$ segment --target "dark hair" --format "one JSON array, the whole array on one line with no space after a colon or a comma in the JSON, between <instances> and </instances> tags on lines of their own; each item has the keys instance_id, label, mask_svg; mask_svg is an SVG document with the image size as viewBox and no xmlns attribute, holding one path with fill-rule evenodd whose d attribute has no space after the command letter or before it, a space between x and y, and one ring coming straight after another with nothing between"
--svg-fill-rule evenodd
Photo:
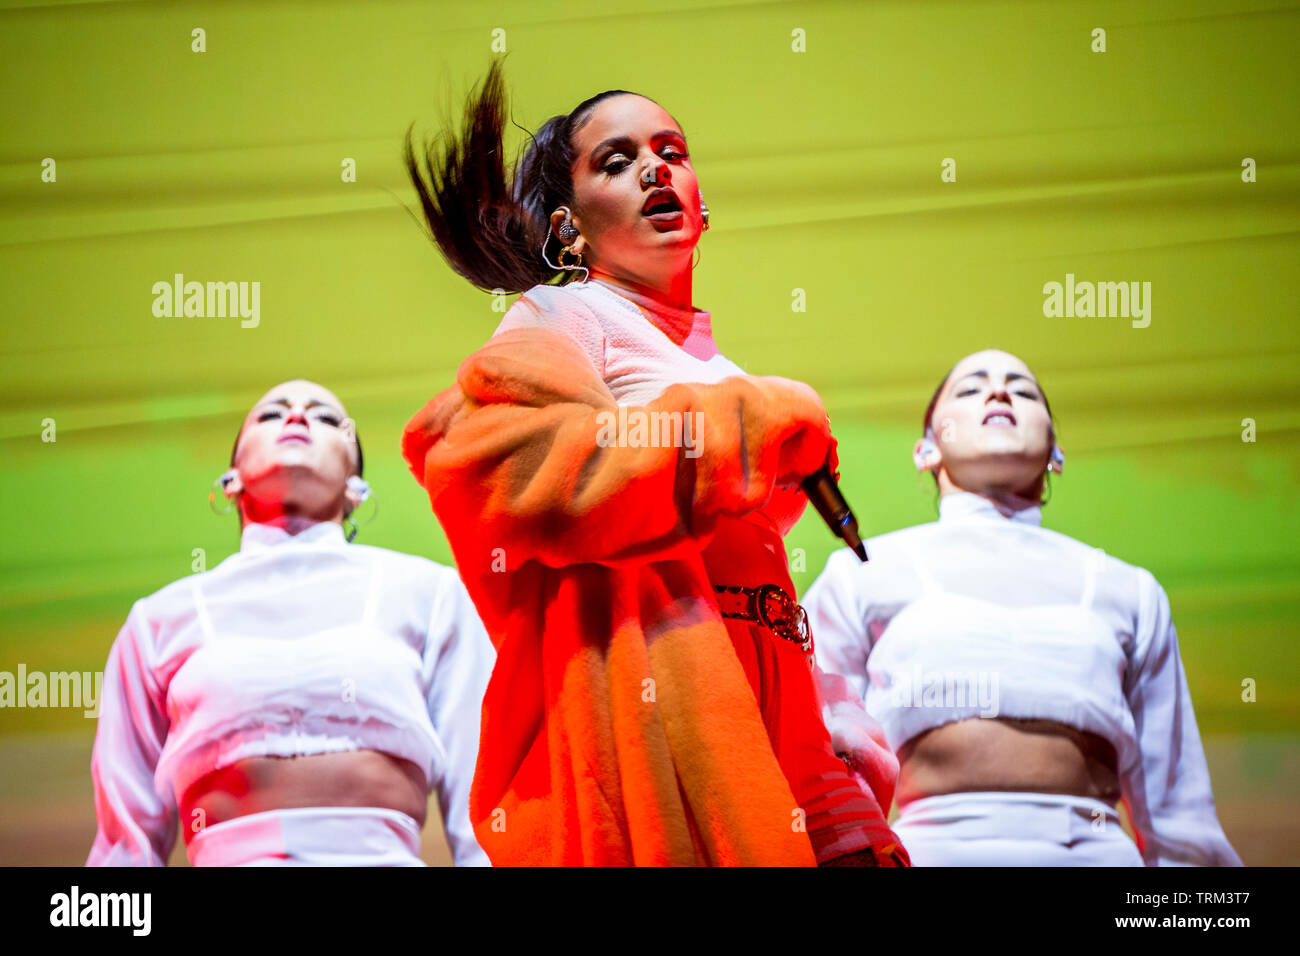
<instances>
[{"instance_id":1,"label":"dark hair","mask_svg":"<svg viewBox=\"0 0 1300 956\"><path fill-rule=\"evenodd\" d=\"M583 101L572 112L551 117L538 128L510 177L506 170L502 135L507 116L506 96L500 58L493 61L478 90L468 98L461 132L446 131L444 143L436 139L424 146L423 171L417 158L410 127L405 142L404 159L432 236L450 267L477 287L486 291L522 292L533 286L560 278L559 285L572 280L577 272L552 268L541 258L542 243L558 243L551 231L550 216L558 206L573 204L572 133L583 125L598 102L617 95L638 95L622 89L607 90ZM546 253L553 262L560 246L556 245Z\"/></svg>"}]
</instances>

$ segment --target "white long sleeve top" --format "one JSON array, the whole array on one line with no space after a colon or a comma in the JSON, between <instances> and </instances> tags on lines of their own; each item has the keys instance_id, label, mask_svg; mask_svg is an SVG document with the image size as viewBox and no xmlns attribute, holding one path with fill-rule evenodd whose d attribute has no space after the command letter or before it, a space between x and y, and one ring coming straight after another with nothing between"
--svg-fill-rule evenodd
<instances>
[{"instance_id":1,"label":"white long sleeve top","mask_svg":"<svg viewBox=\"0 0 1300 956\"><path fill-rule=\"evenodd\" d=\"M882 727L892 750L930 728L975 716L1047 719L1099 735L1115 746L1123 795L1147 865L1242 865L1220 826L1166 593L1148 571L1043 527L1038 507L1007 515L985 497L952 492L941 499L939 521L878 536L866 542L871 561L863 565L847 548L834 553L804 598L823 671L842 676Z\"/></svg>"},{"instance_id":2,"label":"white long sleeve top","mask_svg":"<svg viewBox=\"0 0 1300 956\"><path fill-rule=\"evenodd\" d=\"M581 348L620 405L643 406L657 398L669 387L677 383L715 384L727 378L749 374L721 353L713 337L711 313L705 310L674 308L637 293L593 279L559 286L538 284L521 295L505 314L493 336L518 328L541 327L566 335ZM767 505L755 514L755 520L766 519L782 538L797 522L808 502L799 490L775 489Z\"/></svg>"},{"instance_id":3,"label":"white long sleeve top","mask_svg":"<svg viewBox=\"0 0 1300 956\"><path fill-rule=\"evenodd\" d=\"M86 865L164 865L174 845L180 796L201 776L251 756L284 756L371 749L411 761L424 770L429 791L437 790L446 833L456 865L489 865L468 820L468 795L477 757L481 701L495 660L494 648L455 570L416 556L346 542L339 524L321 521L294 536L273 525L249 524L243 529L240 550L214 568L174 582L135 603L109 654L92 759L92 775L99 828Z\"/></svg>"}]
</instances>

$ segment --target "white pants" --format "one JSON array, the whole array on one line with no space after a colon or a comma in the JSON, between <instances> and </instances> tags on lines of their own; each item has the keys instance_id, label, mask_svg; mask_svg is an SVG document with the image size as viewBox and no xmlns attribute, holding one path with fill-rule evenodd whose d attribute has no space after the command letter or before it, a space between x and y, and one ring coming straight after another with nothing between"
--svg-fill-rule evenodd
<instances>
[{"instance_id":1,"label":"white pants","mask_svg":"<svg viewBox=\"0 0 1300 956\"><path fill-rule=\"evenodd\" d=\"M266 811L241 816L203 829L191 838L187 850L192 866L264 866L287 865L324 866L425 866L420 857L420 833L418 823L406 814L390 809L363 807L310 807Z\"/></svg>"},{"instance_id":2,"label":"white pants","mask_svg":"<svg viewBox=\"0 0 1300 956\"><path fill-rule=\"evenodd\" d=\"M1135 845L1123 831L1117 812L1103 801L1078 796L1027 793L973 792L930 797L913 801L902 808L893 828L915 866L1143 866L1143 860Z\"/></svg>"}]
</instances>

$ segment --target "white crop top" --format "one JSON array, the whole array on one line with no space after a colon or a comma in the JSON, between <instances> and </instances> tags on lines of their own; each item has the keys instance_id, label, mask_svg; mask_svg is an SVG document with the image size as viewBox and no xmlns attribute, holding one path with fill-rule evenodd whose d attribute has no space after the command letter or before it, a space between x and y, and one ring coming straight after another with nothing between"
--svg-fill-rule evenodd
<instances>
[{"instance_id":1,"label":"white crop top","mask_svg":"<svg viewBox=\"0 0 1300 956\"><path fill-rule=\"evenodd\" d=\"M165 863L175 838L177 805L189 786L206 774L252 756L286 756L371 749L410 761L423 769L429 791L437 790L455 863L487 864L468 821L468 793L476 762L481 701L496 656L492 644L456 572L426 559L345 541L339 524L323 521L293 536L273 525L246 525L239 550L213 569L180 580L137 602L109 654L92 766L100 828L88 864Z\"/></svg>"},{"instance_id":2,"label":"white crop top","mask_svg":"<svg viewBox=\"0 0 1300 956\"><path fill-rule=\"evenodd\" d=\"M867 664L866 709L881 724L892 750L930 728L975 716L1049 719L1099 735L1114 744L1121 763L1133 757L1135 725L1121 693L1127 663L1124 648L1107 622L1092 608L1098 565L1105 556L1092 550L1085 555L1081 593L1077 601L1017 607L949 590L939 584L904 535L897 539L898 550L909 560L920 584L920 594L893 617L874 643Z\"/></svg>"},{"instance_id":3,"label":"white crop top","mask_svg":"<svg viewBox=\"0 0 1300 956\"><path fill-rule=\"evenodd\" d=\"M953 492L942 497L938 522L885 534L866 542L871 561L863 565L848 549L835 552L804 598L823 671L842 676L859 696L895 751L919 733L950 722L983 716L1050 720L1099 735L1115 747L1123 792L1148 863L1240 864L1218 825L1208 773L1181 662L1167 597L1150 573L1041 526L1040 508L1005 515L988 498Z\"/></svg>"},{"instance_id":4,"label":"white crop top","mask_svg":"<svg viewBox=\"0 0 1300 956\"><path fill-rule=\"evenodd\" d=\"M713 336L710 311L674 308L643 295L595 279L558 286L539 284L524 292L507 311L494 334L524 327L541 327L560 332L579 345L620 405L644 406L660 396L669 387L678 383L715 384L727 378L749 374L720 353ZM769 502L759 512L783 538L806 508L807 498L796 489L775 489Z\"/></svg>"}]
</instances>

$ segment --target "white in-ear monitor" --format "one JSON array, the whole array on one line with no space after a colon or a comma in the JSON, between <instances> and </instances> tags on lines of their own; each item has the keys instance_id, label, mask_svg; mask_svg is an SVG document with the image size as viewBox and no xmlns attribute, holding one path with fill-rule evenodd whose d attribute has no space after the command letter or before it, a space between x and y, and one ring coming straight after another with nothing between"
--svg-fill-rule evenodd
<instances>
[{"instance_id":1,"label":"white in-ear monitor","mask_svg":"<svg viewBox=\"0 0 1300 956\"><path fill-rule=\"evenodd\" d=\"M1065 457L1059 446L1054 443L1052 449L1049 461L1048 470L1059 474L1063 472Z\"/></svg>"},{"instance_id":2,"label":"white in-ear monitor","mask_svg":"<svg viewBox=\"0 0 1300 956\"><path fill-rule=\"evenodd\" d=\"M364 503L369 497L371 493L371 488L368 482L356 474L347 478L346 483L347 487L358 497L358 503Z\"/></svg>"},{"instance_id":3,"label":"white in-ear monitor","mask_svg":"<svg viewBox=\"0 0 1300 956\"><path fill-rule=\"evenodd\" d=\"M933 463L929 460L939 452L931 433L927 432L926 436L922 439L914 452L914 463L917 471L928 471L933 467Z\"/></svg>"},{"instance_id":4,"label":"white in-ear monitor","mask_svg":"<svg viewBox=\"0 0 1300 956\"><path fill-rule=\"evenodd\" d=\"M209 504L212 511L218 515L224 515L230 513L234 505L233 498L242 490L239 484L239 475L238 470L232 467L215 480L209 492ZM218 508L216 496L219 490L226 499L225 509ZM234 489L230 488L233 483L235 485Z\"/></svg>"}]
</instances>

